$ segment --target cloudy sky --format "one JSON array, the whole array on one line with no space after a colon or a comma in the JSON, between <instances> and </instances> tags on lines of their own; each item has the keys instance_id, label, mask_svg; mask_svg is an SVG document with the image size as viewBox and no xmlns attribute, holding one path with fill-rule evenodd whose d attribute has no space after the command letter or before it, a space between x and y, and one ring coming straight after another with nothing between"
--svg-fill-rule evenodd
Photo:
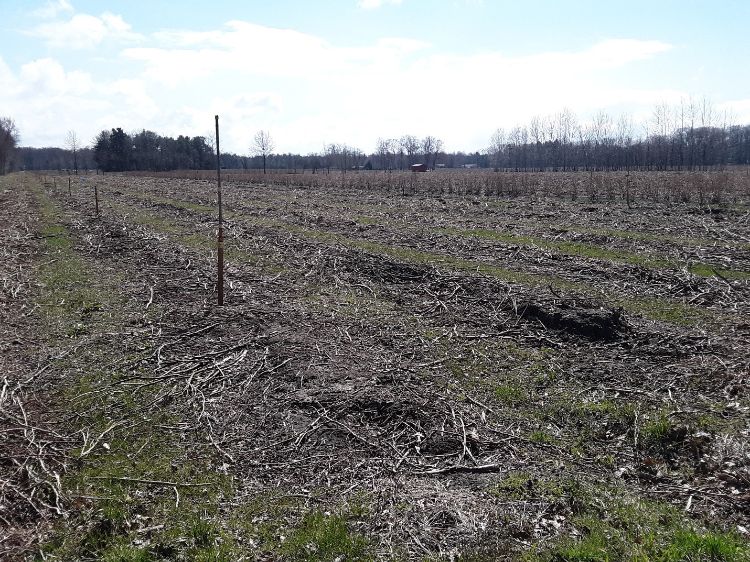
<instances>
[{"instance_id":1,"label":"cloudy sky","mask_svg":"<svg viewBox=\"0 0 750 562\"><path fill-rule=\"evenodd\" d=\"M223 150L246 154L257 129L269 130L279 152L319 152L325 143L344 142L372 152L377 138L432 134L444 140L447 150L482 150L495 128L525 124L531 117L571 109L583 122L601 109L613 114L631 113L636 121L648 119L657 103L679 104L681 99L708 97L719 111L729 111L736 122L750 123L750 3L746 0L568 0L304 0L123 1L57 0L36 2L0 0L0 115L15 118L25 146L62 146L68 129L88 143L100 130L119 126L129 132L146 128L162 134L209 135L215 113L221 116Z\"/></svg>"}]
</instances>

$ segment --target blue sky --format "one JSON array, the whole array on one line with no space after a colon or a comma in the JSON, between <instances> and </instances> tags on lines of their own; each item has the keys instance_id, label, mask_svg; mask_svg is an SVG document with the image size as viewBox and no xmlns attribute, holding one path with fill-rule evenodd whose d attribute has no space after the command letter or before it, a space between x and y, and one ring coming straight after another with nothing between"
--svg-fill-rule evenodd
<instances>
[{"instance_id":1,"label":"blue sky","mask_svg":"<svg viewBox=\"0 0 750 562\"><path fill-rule=\"evenodd\" d=\"M101 130L118 126L130 131L146 128L164 134L210 135L215 112L221 115L223 149L246 154L257 129L270 130L278 151L319 152L325 143L343 142L371 152L378 137L436 135L448 150L482 150L495 130L526 124L535 114L544 117L569 108L583 128L598 111L632 115L636 135L649 126L656 104L676 106L707 97L713 104L713 121L750 122L750 42L748 1L595 1L385 0L168 2L163 0L108 2L65 0L22 2L0 0L0 114L15 118L25 146L60 146L71 129L86 143Z\"/></svg>"}]
</instances>

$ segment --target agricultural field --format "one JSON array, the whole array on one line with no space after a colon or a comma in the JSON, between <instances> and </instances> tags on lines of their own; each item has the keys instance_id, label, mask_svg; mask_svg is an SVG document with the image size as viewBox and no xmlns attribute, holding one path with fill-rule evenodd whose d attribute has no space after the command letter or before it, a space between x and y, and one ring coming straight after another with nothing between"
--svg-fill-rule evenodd
<instances>
[{"instance_id":1,"label":"agricultural field","mask_svg":"<svg viewBox=\"0 0 750 562\"><path fill-rule=\"evenodd\" d=\"M304 560L745 561L750 555L750 181L748 173L470 173L224 174L225 306L216 306L216 181L207 173L85 177L16 174L0 178L2 276L0 429L4 448L0 465L0 556L5 559L86 560Z\"/></svg>"}]
</instances>

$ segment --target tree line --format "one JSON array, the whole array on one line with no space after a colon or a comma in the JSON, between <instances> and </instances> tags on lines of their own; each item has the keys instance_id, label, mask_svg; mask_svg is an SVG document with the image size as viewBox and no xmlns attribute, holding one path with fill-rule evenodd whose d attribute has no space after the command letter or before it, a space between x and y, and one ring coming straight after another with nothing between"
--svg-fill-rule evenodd
<instances>
[{"instance_id":1,"label":"tree line","mask_svg":"<svg viewBox=\"0 0 750 562\"><path fill-rule=\"evenodd\" d=\"M101 170L107 172L117 172L142 170L151 171L160 171L180 169L210 169L215 167L215 155L212 141L203 136L189 137L181 135L176 138L161 136L151 131L144 130L131 136L120 128L114 128L109 131L101 131L95 139L93 149L94 160Z\"/></svg>"},{"instance_id":2,"label":"tree line","mask_svg":"<svg viewBox=\"0 0 750 562\"><path fill-rule=\"evenodd\" d=\"M275 143L269 131L258 131L247 154L221 153L221 166L230 169L312 170L317 171L373 169L382 170L404 170L415 164L423 164L430 168L482 167L503 170L704 170L730 165L750 165L750 125L734 125L729 115L720 113L706 100L687 100L675 106L658 105L650 118L637 126L629 115L615 118L601 111L588 121L581 121L569 109L544 117L534 117L529 123L508 129L496 129L485 150L467 153L443 151L443 140L431 135L420 138L413 135L377 139L374 151L368 153L345 143L328 143L321 151L307 154L274 153ZM9 169L99 169L106 172L139 171L163 171L181 169L212 169L217 165L213 137L163 136L151 131L128 133L119 128L101 131L94 140L91 148L81 147L76 134L70 130L66 139L66 148L15 148L20 138L13 119L0 118L0 174Z\"/></svg>"},{"instance_id":3,"label":"tree line","mask_svg":"<svg viewBox=\"0 0 750 562\"><path fill-rule=\"evenodd\" d=\"M19 133L14 121L8 117L0 117L0 175L5 173L12 163L11 159L14 155L14 151L16 146L19 141Z\"/></svg>"},{"instance_id":4,"label":"tree line","mask_svg":"<svg viewBox=\"0 0 750 562\"><path fill-rule=\"evenodd\" d=\"M660 109L659 120L643 126L649 134L639 135L630 117L621 117L616 121L603 113L597 114L591 122L580 124L568 110L546 118L533 118L529 124L508 130L498 129L492 136L487 150L470 153L443 151L443 140L433 136L421 138L412 135L376 139L375 151L368 153L345 143L327 143L321 151L303 155L291 153L273 153L274 141L267 131L259 131L247 155L221 153L221 167L229 169L311 170L316 171L373 169L380 170L407 170L412 164L421 163L432 169L439 167L453 168L474 167L521 171L542 170L704 170L729 165L750 165L750 125L716 125L703 121L686 123L671 130ZM98 134L92 153L96 166L103 171L160 171L180 169L210 169L216 166L213 138L180 136L175 139L146 130L130 136L118 128ZM81 158L86 162L86 150L80 149Z\"/></svg>"},{"instance_id":5,"label":"tree line","mask_svg":"<svg viewBox=\"0 0 750 562\"><path fill-rule=\"evenodd\" d=\"M499 128L493 135L486 153L492 167L519 170L609 170L628 169L651 170L702 170L729 165L750 165L750 125L732 125L727 115L719 115L705 99L700 105L692 102L673 107L663 104L655 109L652 118L641 124L641 133L637 130L631 118L627 114L615 119L601 111L588 123L580 123L574 114L567 110L544 118L534 117L528 125L515 127L508 131Z\"/></svg>"}]
</instances>

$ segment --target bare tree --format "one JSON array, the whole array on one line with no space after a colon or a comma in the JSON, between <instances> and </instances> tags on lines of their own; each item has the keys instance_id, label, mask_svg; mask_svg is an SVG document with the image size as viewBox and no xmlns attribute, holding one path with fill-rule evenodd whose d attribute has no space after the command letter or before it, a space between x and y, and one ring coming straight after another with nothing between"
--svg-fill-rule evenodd
<instances>
[{"instance_id":1,"label":"bare tree","mask_svg":"<svg viewBox=\"0 0 750 562\"><path fill-rule=\"evenodd\" d=\"M407 157L407 165L409 166L415 163L415 158L420 148L418 139L412 135L403 135L399 140L400 146L402 150L406 153Z\"/></svg>"},{"instance_id":2,"label":"bare tree","mask_svg":"<svg viewBox=\"0 0 750 562\"><path fill-rule=\"evenodd\" d=\"M503 154L506 149L506 135L503 128L498 128L493 134L490 139L490 145L488 148L488 153L491 157L493 161L494 167L497 170L501 168Z\"/></svg>"},{"instance_id":3,"label":"bare tree","mask_svg":"<svg viewBox=\"0 0 750 562\"><path fill-rule=\"evenodd\" d=\"M531 120L529 126L529 134L533 142L532 162L535 167L539 167L540 171L543 169L544 165L542 162L542 144L544 140L543 123L540 117L534 116Z\"/></svg>"},{"instance_id":4,"label":"bare tree","mask_svg":"<svg viewBox=\"0 0 750 562\"><path fill-rule=\"evenodd\" d=\"M422 141L422 150L425 157L425 164L434 171L437 154L442 148L442 140L432 136L427 136Z\"/></svg>"},{"instance_id":5,"label":"bare tree","mask_svg":"<svg viewBox=\"0 0 750 562\"><path fill-rule=\"evenodd\" d=\"M521 127L516 126L508 133L507 142L508 160L509 166L514 167L516 171L520 171L521 165L522 164L521 153L524 145L523 138L523 133Z\"/></svg>"},{"instance_id":6,"label":"bare tree","mask_svg":"<svg viewBox=\"0 0 750 562\"><path fill-rule=\"evenodd\" d=\"M250 150L256 155L262 156L263 164L263 173L266 174L266 164L268 155L270 155L274 148L274 143L268 131L261 130L256 133L254 139L254 143Z\"/></svg>"},{"instance_id":7,"label":"bare tree","mask_svg":"<svg viewBox=\"0 0 750 562\"><path fill-rule=\"evenodd\" d=\"M71 130L67 134L65 143L67 148L72 152L73 160L73 166L74 172L77 176L78 172L77 154L80 147L80 143L75 131Z\"/></svg>"},{"instance_id":8,"label":"bare tree","mask_svg":"<svg viewBox=\"0 0 750 562\"><path fill-rule=\"evenodd\" d=\"M333 166L339 169L343 176L350 167L357 168L363 155L361 151L344 143L337 144L333 143L325 146L325 154L330 166Z\"/></svg>"},{"instance_id":9,"label":"bare tree","mask_svg":"<svg viewBox=\"0 0 750 562\"><path fill-rule=\"evenodd\" d=\"M16 146L19 141L19 133L14 121L8 117L0 117L0 175L4 174L11 155Z\"/></svg>"},{"instance_id":10,"label":"bare tree","mask_svg":"<svg viewBox=\"0 0 750 562\"><path fill-rule=\"evenodd\" d=\"M379 165L382 170L391 170L392 166L393 151L396 143L397 142L391 139L378 138L377 141L376 152L379 161Z\"/></svg>"},{"instance_id":11,"label":"bare tree","mask_svg":"<svg viewBox=\"0 0 750 562\"><path fill-rule=\"evenodd\" d=\"M571 144L577 125L577 119L574 113L569 108L564 108L561 112L555 115L556 126L562 155L562 168L564 172L568 166L568 150Z\"/></svg>"}]
</instances>

